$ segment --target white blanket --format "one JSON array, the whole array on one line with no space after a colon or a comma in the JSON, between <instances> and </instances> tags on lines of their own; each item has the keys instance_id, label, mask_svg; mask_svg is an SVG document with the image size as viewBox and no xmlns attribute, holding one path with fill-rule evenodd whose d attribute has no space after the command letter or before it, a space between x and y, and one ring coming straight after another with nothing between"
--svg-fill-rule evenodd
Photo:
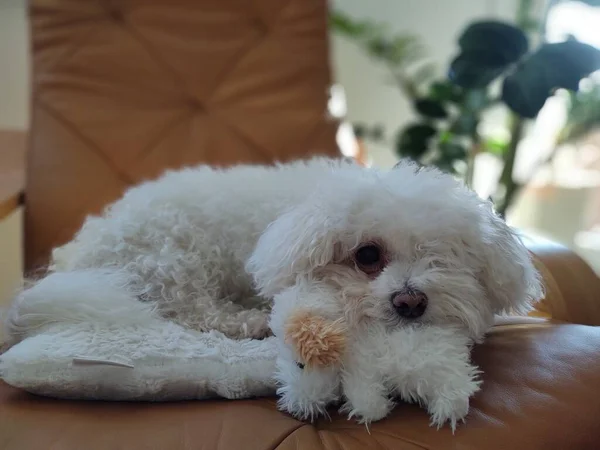
<instances>
[{"instance_id":1,"label":"white blanket","mask_svg":"<svg viewBox=\"0 0 600 450\"><path fill-rule=\"evenodd\" d=\"M163 401L220 397L235 399L275 394L275 383L272 377L275 369L276 346L275 339L234 341L217 332L200 333L187 330L173 323L157 319L142 324L115 324L83 322L54 323L29 336L0 357L0 377L7 383L35 394L59 398L109 400Z\"/></svg>"}]
</instances>

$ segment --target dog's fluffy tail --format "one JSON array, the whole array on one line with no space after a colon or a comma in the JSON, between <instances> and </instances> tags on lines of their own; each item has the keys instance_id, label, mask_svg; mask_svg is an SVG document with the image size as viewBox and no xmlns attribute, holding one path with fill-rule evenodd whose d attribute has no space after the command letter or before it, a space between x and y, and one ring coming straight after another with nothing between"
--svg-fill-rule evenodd
<instances>
[{"instance_id":1,"label":"dog's fluffy tail","mask_svg":"<svg viewBox=\"0 0 600 450\"><path fill-rule=\"evenodd\" d=\"M19 293L7 311L4 325L5 341L10 347L48 324L66 322L87 322L125 325L147 322L152 319L152 305L140 302L135 292L128 288L127 277L119 273L101 270L77 271L52 273Z\"/></svg>"}]
</instances>

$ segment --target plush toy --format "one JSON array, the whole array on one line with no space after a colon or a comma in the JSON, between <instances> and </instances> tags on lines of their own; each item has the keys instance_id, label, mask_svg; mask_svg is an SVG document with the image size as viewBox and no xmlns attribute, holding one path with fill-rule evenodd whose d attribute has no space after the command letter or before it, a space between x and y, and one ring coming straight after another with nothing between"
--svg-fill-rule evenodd
<instances>
[{"instance_id":1,"label":"plush toy","mask_svg":"<svg viewBox=\"0 0 600 450\"><path fill-rule=\"evenodd\" d=\"M284 338L285 342L292 346L299 358L298 365L310 369L322 369L326 367L337 366L341 364L346 345L346 334L347 328L343 319L331 320L326 319L306 309L299 309L289 317L285 326Z\"/></svg>"}]
</instances>

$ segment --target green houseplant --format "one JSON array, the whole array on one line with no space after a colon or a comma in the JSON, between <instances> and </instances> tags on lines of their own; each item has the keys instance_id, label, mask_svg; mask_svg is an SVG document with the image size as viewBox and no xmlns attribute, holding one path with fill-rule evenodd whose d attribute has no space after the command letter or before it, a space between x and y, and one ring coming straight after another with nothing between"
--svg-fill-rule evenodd
<instances>
[{"instance_id":1,"label":"green houseplant","mask_svg":"<svg viewBox=\"0 0 600 450\"><path fill-rule=\"evenodd\" d=\"M458 42L459 53L452 59L445 78L436 79L431 66L425 59L425 52L417 37L392 33L378 23L356 20L337 11L332 12L330 24L334 31L352 39L374 59L388 67L394 81L411 102L418 118L395 133L394 144L398 156L413 159L422 164L431 164L463 178L468 185L472 184L475 158L481 152L491 153L502 161L503 168L498 183L498 187L492 198L499 213L505 215L521 186L512 176L518 145L522 138L527 121L536 117L548 98L558 89L577 91L580 81L600 68L600 50L572 39L561 43L543 43L532 50L530 35L541 28L537 20L532 15L532 0L520 0L516 23L512 24L491 20L480 21L469 24L460 35ZM499 104L508 110L509 136L506 140L487 139L480 135L479 125L485 112ZM366 139L382 140L386 134L379 126L356 125L356 133Z\"/></svg>"}]
</instances>

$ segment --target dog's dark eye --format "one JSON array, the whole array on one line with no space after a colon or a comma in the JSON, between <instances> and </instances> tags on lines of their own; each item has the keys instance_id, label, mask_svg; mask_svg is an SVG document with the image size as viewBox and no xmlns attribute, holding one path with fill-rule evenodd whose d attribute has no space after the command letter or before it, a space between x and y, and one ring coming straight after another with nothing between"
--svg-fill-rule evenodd
<instances>
[{"instance_id":1,"label":"dog's dark eye","mask_svg":"<svg viewBox=\"0 0 600 450\"><path fill-rule=\"evenodd\" d=\"M384 264L382 252L380 247L374 244L368 244L361 247L355 252L355 256L354 258L357 265L360 270L368 274L372 274L378 272L382 269Z\"/></svg>"}]
</instances>

